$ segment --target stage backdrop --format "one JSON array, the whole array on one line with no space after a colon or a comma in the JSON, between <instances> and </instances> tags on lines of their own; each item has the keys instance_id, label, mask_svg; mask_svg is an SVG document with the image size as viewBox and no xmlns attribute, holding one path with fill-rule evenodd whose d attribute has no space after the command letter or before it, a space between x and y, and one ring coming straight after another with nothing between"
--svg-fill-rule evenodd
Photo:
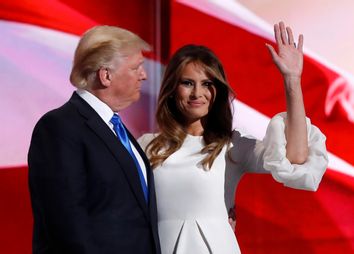
<instances>
[{"instance_id":1,"label":"stage backdrop","mask_svg":"<svg viewBox=\"0 0 354 254\"><path fill-rule=\"evenodd\" d=\"M73 53L80 35L87 29L98 24L118 25L136 32L153 46L154 52L147 56L148 81L143 86L142 99L122 115L135 136L154 129L154 110L161 72L168 56L185 43L203 44L213 49L224 63L228 78L237 95L234 118L235 126L259 138L263 136L270 117L286 108L281 78L273 64L264 44L273 43L271 23L283 20L293 26L296 33L303 32L305 36L305 61L303 81L303 89L307 115L325 133L330 157L330 164L318 191L314 193L289 189L274 181L270 175L246 175L242 180L236 195L236 209L237 220L236 235L243 253L354 253L354 107L353 56L353 38L348 37L354 18L345 14L354 7L351 1L343 1L342 6L328 0L320 9L315 3L309 4L304 1L236 1L226 0L211 1L203 0L177 1L67 0L52 0L10 1L0 0L0 75L1 79L0 92L0 253L31 253L32 220L27 181L27 167L26 158L32 130L39 117L49 110L62 105L70 96L74 89L68 81Z\"/></svg>"}]
</instances>

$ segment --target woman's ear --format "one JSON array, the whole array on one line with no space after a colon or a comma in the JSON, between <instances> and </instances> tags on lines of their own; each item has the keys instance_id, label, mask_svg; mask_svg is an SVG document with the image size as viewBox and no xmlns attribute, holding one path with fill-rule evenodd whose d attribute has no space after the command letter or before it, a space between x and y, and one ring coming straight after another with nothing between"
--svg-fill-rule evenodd
<instances>
[{"instance_id":1,"label":"woman's ear","mask_svg":"<svg viewBox=\"0 0 354 254\"><path fill-rule=\"evenodd\" d=\"M98 74L100 81L103 86L108 87L110 85L112 77L110 72L108 68L100 68L98 72Z\"/></svg>"}]
</instances>

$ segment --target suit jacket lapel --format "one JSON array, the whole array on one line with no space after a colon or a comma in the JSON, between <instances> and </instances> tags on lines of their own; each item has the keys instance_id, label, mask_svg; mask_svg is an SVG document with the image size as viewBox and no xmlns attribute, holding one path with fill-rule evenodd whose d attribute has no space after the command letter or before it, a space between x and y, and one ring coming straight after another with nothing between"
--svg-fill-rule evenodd
<instances>
[{"instance_id":1,"label":"suit jacket lapel","mask_svg":"<svg viewBox=\"0 0 354 254\"><path fill-rule=\"evenodd\" d=\"M126 127L128 134L129 138L134 145L137 150L141 156L145 164L146 169L148 186L149 194L149 204L150 208L153 207L155 208L153 212L154 213L156 213L156 199L155 192L154 179L152 170L150 166L150 162L147 157L144 151L143 151L138 143L131 133L130 133L128 129Z\"/></svg>"},{"instance_id":2,"label":"suit jacket lapel","mask_svg":"<svg viewBox=\"0 0 354 254\"><path fill-rule=\"evenodd\" d=\"M127 128L126 128L130 141L131 141L139 153L144 162L146 168L147 178L148 185L150 185L151 179L151 175L152 169L151 171L150 163L147 157L146 156L145 152L143 151L138 143L132 134L131 134ZM124 126L126 127L125 124Z\"/></svg>"},{"instance_id":3,"label":"suit jacket lapel","mask_svg":"<svg viewBox=\"0 0 354 254\"><path fill-rule=\"evenodd\" d=\"M159 239L157 231L158 231L156 226L158 221L157 216L157 209L156 198L154 180L153 174L152 170L150 166L150 162L138 143L128 130L128 134L130 139L140 154L145 163L147 174L148 183L149 195L149 203L150 221L153 228L154 239L156 247L157 246L159 246Z\"/></svg>"},{"instance_id":4,"label":"suit jacket lapel","mask_svg":"<svg viewBox=\"0 0 354 254\"><path fill-rule=\"evenodd\" d=\"M113 155L124 172L131 187L133 192L137 199L148 220L149 218L149 214L140 182L138 173L134 162L129 153L113 133L96 112L96 111L89 106L81 97L74 93L70 100L78 109L81 114L87 119L86 123L91 130L104 142Z\"/></svg>"},{"instance_id":5,"label":"suit jacket lapel","mask_svg":"<svg viewBox=\"0 0 354 254\"><path fill-rule=\"evenodd\" d=\"M157 221L156 199L155 189L153 173L151 168L150 166L150 162L138 143L128 130L128 134L130 139L131 140L143 159L146 167L147 173L148 184L149 192L149 204L150 216L152 221Z\"/></svg>"}]
</instances>

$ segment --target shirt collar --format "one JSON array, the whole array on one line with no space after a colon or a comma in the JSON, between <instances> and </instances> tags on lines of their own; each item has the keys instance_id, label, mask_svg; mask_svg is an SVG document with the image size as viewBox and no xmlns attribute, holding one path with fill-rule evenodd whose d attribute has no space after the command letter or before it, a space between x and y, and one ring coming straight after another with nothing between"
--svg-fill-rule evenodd
<instances>
[{"instance_id":1,"label":"shirt collar","mask_svg":"<svg viewBox=\"0 0 354 254\"><path fill-rule=\"evenodd\" d=\"M114 113L109 106L94 95L88 91L83 89L78 89L76 92L79 96L87 102L98 114L104 121L105 123L109 123Z\"/></svg>"}]
</instances>

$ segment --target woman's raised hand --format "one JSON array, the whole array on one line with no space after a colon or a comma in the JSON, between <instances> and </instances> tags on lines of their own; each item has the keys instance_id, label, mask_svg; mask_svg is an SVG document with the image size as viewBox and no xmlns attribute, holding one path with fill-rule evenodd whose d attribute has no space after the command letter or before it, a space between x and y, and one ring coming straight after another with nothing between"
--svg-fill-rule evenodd
<instances>
[{"instance_id":1,"label":"woman's raised hand","mask_svg":"<svg viewBox=\"0 0 354 254\"><path fill-rule=\"evenodd\" d=\"M297 46L294 41L294 37L292 31L290 27L285 27L285 24L283 22L279 22L279 24L275 24L274 27L275 38L278 49L278 53L271 45L267 44L266 45L269 50L273 60L276 65L285 79L290 78L301 78L302 71L303 67L303 35L299 35Z\"/></svg>"}]
</instances>

